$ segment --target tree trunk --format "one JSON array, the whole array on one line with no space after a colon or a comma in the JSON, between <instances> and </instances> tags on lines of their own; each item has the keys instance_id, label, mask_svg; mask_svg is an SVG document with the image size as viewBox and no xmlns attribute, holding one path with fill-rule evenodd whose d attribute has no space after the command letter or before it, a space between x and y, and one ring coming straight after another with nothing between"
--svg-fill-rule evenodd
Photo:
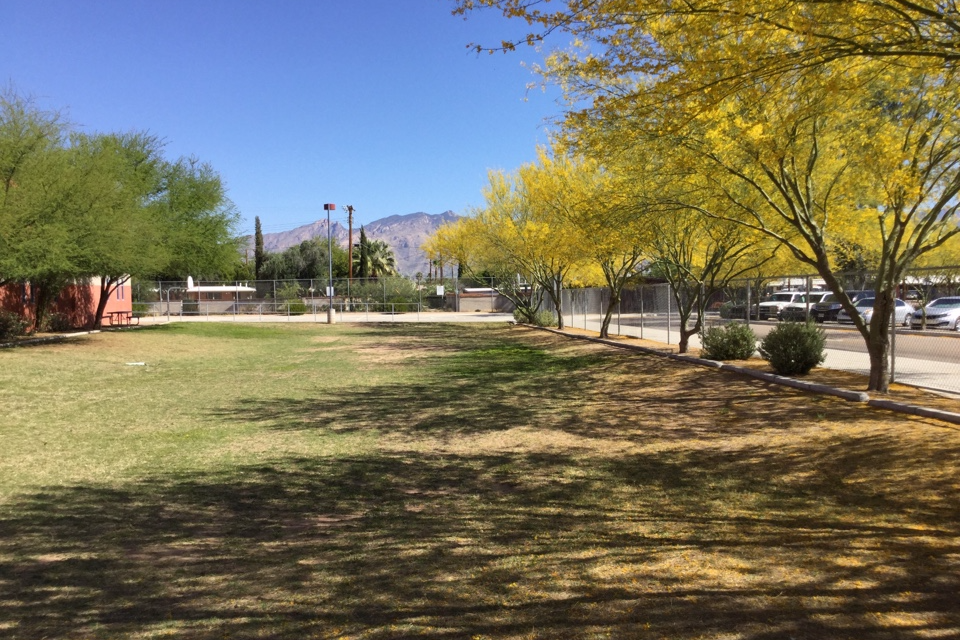
<instances>
[{"instance_id":1,"label":"tree trunk","mask_svg":"<svg viewBox=\"0 0 960 640\"><path fill-rule=\"evenodd\" d=\"M45 283L37 285L31 284L31 288L34 292L34 311L35 331L41 331L47 318L49 307L59 294L60 288L50 283Z\"/></svg>"},{"instance_id":2,"label":"tree trunk","mask_svg":"<svg viewBox=\"0 0 960 640\"><path fill-rule=\"evenodd\" d=\"M604 339L609 338L609 326L611 322L614 309L619 305L620 299L611 288L611 296L609 304L602 320L600 334L600 338Z\"/></svg>"},{"instance_id":3,"label":"tree trunk","mask_svg":"<svg viewBox=\"0 0 960 640\"><path fill-rule=\"evenodd\" d=\"M680 330L679 353L687 353L690 337L699 333L701 326L701 321L699 318L693 327L689 328L687 326L688 318L681 318Z\"/></svg>"},{"instance_id":4,"label":"tree trunk","mask_svg":"<svg viewBox=\"0 0 960 640\"><path fill-rule=\"evenodd\" d=\"M557 317L557 327L560 331L564 329L564 320L562 310L562 279L554 277L546 284L545 289L554 307Z\"/></svg>"},{"instance_id":5,"label":"tree trunk","mask_svg":"<svg viewBox=\"0 0 960 640\"><path fill-rule=\"evenodd\" d=\"M868 387L868 391L875 391L879 393L888 393L890 373L889 366L889 352L890 346L889 335L891 316L894 306L892 292L882 292L876 299L867 337L867 348L870 359L870 375Z\"/></svg>"},{"instance_id":6,"label":"tree trunk","mask_svg":"<svg viewBox=\"0 0 960 640\"><path fill-rule=\"evenodd\" d=\"M564 329L564 319L562 311L562 301L559 295L555 295L551 294L551 299L553 300L556 314L557 314L557 327L560 331Z\"/></svg>"},{"instance_id":7,"label":"tree trunk","mask_svg":"<svg viewBox=\"0 0 960 640\"><path fill-rule=\"evenodd\" d=\"M93 324L92 329L98 330L102 328L102 321L106 306L109 300L110 290L109 285L106 279L101 279L100 294L97 306L93 320Z\"/></svg>"},{"instance_id":8,"label":"tree trunk","mask_svg":"<svg viewBox=\"0 0 960 640\"><path fill-rule=\"evenodd\" d=\"M875 340L873 335L867 345L870 361L870 375L868 387L868 391L875 391L879 393L887 393L889 389L889 357L888 359L889 343L885 335L882 340Z\"/></svg>"}]
</instances>

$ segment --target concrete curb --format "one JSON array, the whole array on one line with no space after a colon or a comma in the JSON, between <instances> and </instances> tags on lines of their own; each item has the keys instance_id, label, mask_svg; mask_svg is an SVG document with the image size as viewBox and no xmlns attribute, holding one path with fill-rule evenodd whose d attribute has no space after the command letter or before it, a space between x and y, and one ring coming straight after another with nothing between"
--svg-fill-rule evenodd
<instances>
[{"instance_id":1,"label":"concrete curb","mask_svg":"<svg viewBox=\"0 0 960 640\"><path fill-rule=\"evenodd\" d=\"M658 356L695 365L732 372L768 382L799 389L809 392L834 396L848 401L863 403L871 407L917 416L935 419L954 424L960 424L960 413L951 412L918 406L886 399L870 398L869 393L836 388L769 373L696 357L672 353L666 353L661 350L583 335L570 333L552 328L523 325L531 328L544 330L562 336Z\"/></svg>"}]
</instances>

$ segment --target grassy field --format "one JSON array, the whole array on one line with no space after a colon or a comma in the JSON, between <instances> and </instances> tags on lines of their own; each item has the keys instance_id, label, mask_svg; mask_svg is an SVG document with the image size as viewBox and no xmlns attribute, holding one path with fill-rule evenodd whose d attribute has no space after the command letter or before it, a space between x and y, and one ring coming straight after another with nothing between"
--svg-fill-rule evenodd
<instances>
[{"instance_id":1,"label":"grassy field","mask_svg":"<svg viewBox=\"0 0 960 640\"><path fill-rule=\"evenodd\" d=\"M872 639L960 637L960 436L957 427L767 385L727 374L517 327L454 325L237 325L212 323L172 325L94 335L61 344L9 349L0 355L0 637L13 640L51 638L549 638Z\"/></svg>"}]
</instances>

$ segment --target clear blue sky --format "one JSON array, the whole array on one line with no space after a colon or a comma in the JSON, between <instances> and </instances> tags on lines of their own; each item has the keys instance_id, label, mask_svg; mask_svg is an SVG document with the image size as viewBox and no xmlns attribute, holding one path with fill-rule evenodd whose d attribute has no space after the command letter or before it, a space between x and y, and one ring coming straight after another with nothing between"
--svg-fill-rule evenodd
<instances>
[{"instance_id":1,"label":"clear blue sky","mask_svg":"<svg viewBox=\"0 0 960 640\"><path fill-rule=\"evenodd\" d=\"M239 231L252 232L254 216L259 216L265 232L287 230L325 217L323 202L337 203L334 219L347 222L342 205L353 204L358 224L395 214L459 212L481 203L488 169L513 169L534 158L536 145L548 142L549 119L560 112L556 90L527 89L537 78L522 64L540 61L538 52L525 46L510 54L478 55L465 48L469 42L493 43L523 33L525 27L492 14L453 17L451 0L0 0L0 82L36 99L43 107L61 109L69 120L88 132L146 130L166 140L166 156L194 155L219 171L244 220Z\"/></svg>"}]
</instances>

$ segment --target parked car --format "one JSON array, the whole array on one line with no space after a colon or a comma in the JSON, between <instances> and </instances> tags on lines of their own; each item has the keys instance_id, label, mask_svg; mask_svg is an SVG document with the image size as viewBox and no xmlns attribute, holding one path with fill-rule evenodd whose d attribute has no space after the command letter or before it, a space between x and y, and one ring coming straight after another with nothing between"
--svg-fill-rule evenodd
<instances>
[{"instance_id":1,"label":"parked car","mask_svg":"<svg viewBox=\"0 0 960 640\"><path fill-rule=\"evenodd\" d=\"M910 326L911 318L915 309L906 302L900 299L895 299L895 308L894 317L896 325ZM873 314L874 310L875 297L865 297L858 300L854 303L857 311L865 321L869 323ZM847 314L846 310L842 309L837 313L837 323L853 323L853 319Z\"/></svg>"},{"instance_id":2,"label":"parked car","mask_svg":"<svg viewBox=\"0 0 960 640\"><path fill-rule=\"evenodd\" d=\"M759 304L757 313L758 319L763 320L770 318L778 318L781 310L787 305L791 303L797 302L803 298L803 292L798 292L784 291L775 293L765 299Z\"/></svg>"},{"instance_id":3,"label":"parked car","mask_svg":"<svg viewBox=\"0 0 960 640\"><path fill-rule=\"evenodd\" d=\"M745 302L727 302L720 306L719 312L720 318L729 319L746 320L747 307ZM753 303L751 306L750 319L757 319L757 303Z\"/></svg>"},{"instance_id":4,"label":"parked car","mask_svg":"<svg viewBox=\"0 0 960 640\"><path fill-rule=\"evenodd\" d=\"M811 318L818 322L835 321L839 312L842 307L838 296L832 293L828 293L815 305L811 309ZM854 304L859 300L866 297L875 297L875 291L846 291L847 295Z\"/></svg>"},{"instance_id":5,"label":"parked car","mask_svg":"<svg viewBox=\"0 0 960 640\"><path fill-rule=\"evenodd\" d=\"M911 327L915 329L930 328L945 328L960 331L960 297L944 297L933 300L924 307L914 312L911 318Z\"/></svg>"},{"instance_id":6,"label":"parked car","mask_svg":"<svg viewBox=\"0 0 960 640\"><path fill-rule=\"evenodd\" d=\"M812 312L813 305L821 301L823 297L828 294L825 292L811 292L802 296L799 300L786 304L780 311L778 318L783 321L806 321L807 317L808 309Z\"/></svg>"}]
</instances>

